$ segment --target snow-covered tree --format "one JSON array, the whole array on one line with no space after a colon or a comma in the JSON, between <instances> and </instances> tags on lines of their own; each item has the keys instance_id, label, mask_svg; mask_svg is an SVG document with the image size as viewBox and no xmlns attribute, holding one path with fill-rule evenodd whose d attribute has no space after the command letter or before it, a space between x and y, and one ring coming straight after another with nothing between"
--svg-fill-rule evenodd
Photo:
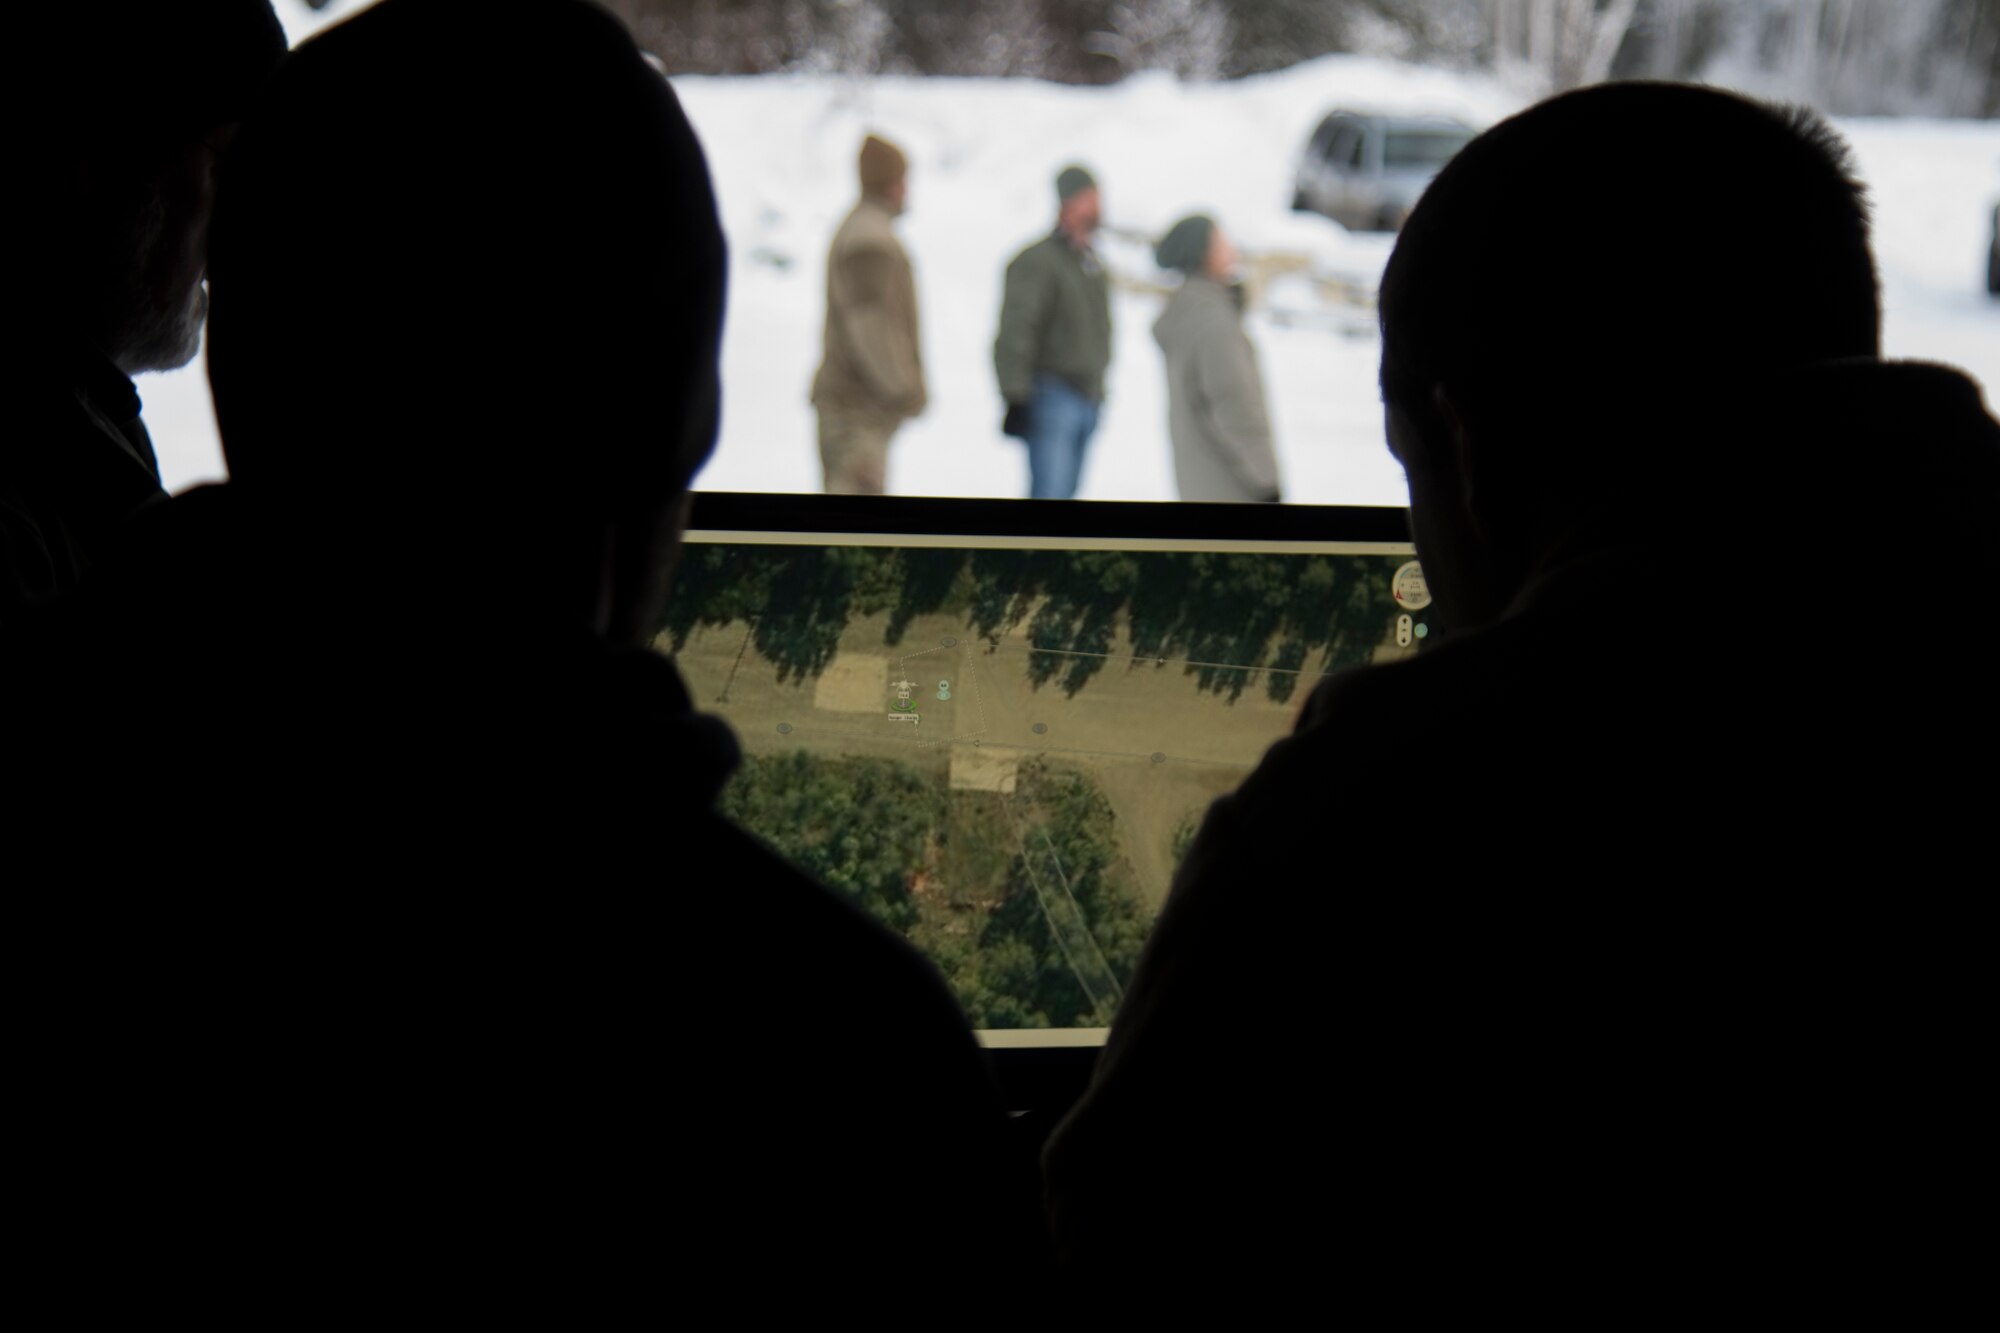
<instances>
[{"instance_id":1,"label":"snow-covered tree","mask_svg":"<svg viewBox=\"0 0 2000 1333\"><path fill-rule=\"evenodd\" d=\"M1489 0L1492 64L1500 72L1546 93L1597 82L1609 78L1621 48L1638 14L1639 0Z\"/></svg>"},{"instance_id":2,"label":"snow-covered tree","mask_svg":"<svg viewBox=\"0 0 2000 1333\"><path fill-rule=\"evenodd\" d=\"M1203 81L1220 77L1228 62L1229 18L1227 6L1220 0L1124 0L1113 7L1109 32L1111 48L1129 69L1167 69L1184 80Z\"/></svg>"},{"instance_id":3,"label":"snow-covered tree","mask_svg":"<svg viewBox=\"0 0 2000 1333\"><path fill-rule=\"evenodd\" d=\"M2000 97L2000 4L1993 0L1742 0L1734 7L1726 45L1707 72L1720 81L1846 113L1992 114Z\"/></svg>"},{"instance_id":4,"label":"snow-covered tree","mask_svg":"<svg viewBox=\"0 0 2000 1333\"><path fill-rule=\"evenodd\" d=\"M1029 77L1099 83L1143 69L1167 69L1186 79L1224 78L1277 69L1336 50L1359 50L1417 61L1489 69L1537 94L1618 77L1700 78L1812 103L1835 113L1906 112L1958 115L2000 114L2000 0L603 0L672 71L754 73L801 69Z\"/></svg>"}]
</instances>

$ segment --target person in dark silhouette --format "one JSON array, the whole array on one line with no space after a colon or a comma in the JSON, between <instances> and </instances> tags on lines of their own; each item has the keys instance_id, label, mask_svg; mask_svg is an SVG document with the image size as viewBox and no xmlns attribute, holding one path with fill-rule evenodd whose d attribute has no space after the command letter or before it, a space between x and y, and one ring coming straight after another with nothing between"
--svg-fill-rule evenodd
<instances>
[{"instance_id":1,"label":"person in dark silhouette","mask_svg":"<svg viewBox=\"0 0 2000 1333\"><path fill-rule=\"evenodd\" d=\"M1974 382L1950 368L1879 360L1877 289L1863 195L1839 138L1817 119L1704 88L1641 84L1594 87L1547 101L1485 133L1444 169L1402 230L1380 292L1388 439L1407 470L1414 535L1444 635L1418 658L1331 676L1241 790L1214 805L1178 876L1087 1091L1045 1152L1046 1199L1062 1271L1110 1304L1222 1301L1238 1315L1322 1294L1353 1313L1450 1316L1523 1307L1558 1321L1613 1311L1943 1309L1968 1294L1974 1241L1953 1201L1981 1180L1994 1100L1970 1053L1985 1046L1980 882L1989 877L1991 787L1976 776L1995 740L1993 591L2000 572L2000 432Z\"/></svg>"},{"instance_id":2,"label":"person in dark silhouette","mask_svg":"<svg viewBox=\"0 0 2000 1333\"><path fill-rule=\"evenodd\" d=\"M124 872L114 911L60 915L42 964L72 1004L49 1040L37 1125L64 1166L42 1195L61 1252L217 1299L377 1311L386 1300L536 1314L660 1310L692 1291L762 1309L822 1308L843 1293L890 1311L1005 1273L1010 1284L959 1299L1003 1312L1032 1287L1042 1241L1031 1163L1018 1162L984 1059L944 981L904 942L725 822L712 806L738 755L722 722L695 714L674 666L652 650L692 477L716 438L725 251L703 152L672 91L613 17L583 0L385 0L296 51L228 153L214 219L209 364L231 480L182 495L136 522L130 557L97 570L38 639L70 690L45 751L114 770L156 806L73 853ZM150 684L145 698L103 704L103 678L130 669ZM124 732L139 712L161 716L141 746Z\"/></svg>"},{"instance_id":3,"label":"person in dark silhouette","mask_svg":"<svg viewBox=\"0 0 2000 1333\"><path fill-rule=\"evenodd\" d=\"M108 553L127 517L164 496L132 376L186 365L198 350L206 298L201 282L216 154L285 50L285 37L267 0L117 0L101 4L26 5L13 38L24 62L31 63L42 114L24 137L36 207L26 212L34 259L20 274L32 332L10 376L10 428L0 447L0 629L33 600L73 588L85 570Z\"/></svg>"}]
</instances>

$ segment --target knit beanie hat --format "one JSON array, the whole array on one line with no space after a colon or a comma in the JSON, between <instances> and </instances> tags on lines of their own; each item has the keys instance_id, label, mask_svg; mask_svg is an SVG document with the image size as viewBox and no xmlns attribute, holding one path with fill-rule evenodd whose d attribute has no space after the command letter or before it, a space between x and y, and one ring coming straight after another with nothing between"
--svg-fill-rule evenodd
<instances>
[{"instance_id":1,"label":"knit beanie hat","mask_svg":"<svg viewBox=\"0 0 2000 1333\"><path fill-rule=\"evenodd\" d=\"M1155 258L1160 267L1191 273L1198 271L1205 265L1215 224L1211 218L1198 214L1183 218L1173 226L1156 247Z\"/></svg>"},{"instance_id":2,"label":"knit beanie hat","mask_svg":"<svg viewBox=\"0 0 2000 1333\"><path fill-rule=\"evenodd\" d=\"M864 139L859 158L859 176L863 193L879 194L885 192L907 175L907 159L902 151L886 140L871 134Z\"/></svg>"},{"instance_id":3,"label":"knit beanie hat","mask_svg":"<svg viewBox=\"0 0 2000 1333\"><path fill-rule=\"evenodd\" d=\"M1071 165L1063 169L1056 178L1056 185L1059 201L1066 202L1075 195L1085 190L1095 188L1096 182L1090 173L1084 168L1078 165Z\"/></svg>"}]
</instances>

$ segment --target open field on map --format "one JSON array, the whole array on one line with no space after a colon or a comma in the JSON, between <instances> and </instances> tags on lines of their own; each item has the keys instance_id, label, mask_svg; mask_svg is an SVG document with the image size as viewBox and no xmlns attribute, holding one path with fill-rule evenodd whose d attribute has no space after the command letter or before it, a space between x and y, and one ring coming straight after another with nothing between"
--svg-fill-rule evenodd
<instances>
[{"instance_id":1,"label":"open field on map","mask_svg":"<svg viewBox=\"0 0 2000 1333\"><path fill-rule=\"evenodd\" d=\"M1394 653L1393 558L694 545L688 552L665 635L698 705L728 719L741 737L747 762L723 798L726 811L791 859L913 940L937 961L980 1026L1098 1026L1109 1019L1192 828L1213 798L1235 788L1291 723L1304 694L1329 670Z\"/></svg>"},{"instance_id":2,"label":"open field on map","mask_svg":"<svg viewBox=\"0 0 2000 1333\"><path fill-rule=\"evenodd\" d=\"M1202 690L1173 664L1115 662L1075 695L1031 680L1030 650L1018 630L995 643L967 636L963 622L946 615L919 617L897 652L882 642L887 616L875 615L851 623L821 677L786 678L753 647L749 625L735 624L694 630L676 653L698 705L728 718L749 754L807 753L897 759L947 790L1013 793L1022 761L1039 757L1090 773L1113 803L1121 834L1149 906L1162 899L1173 869L1164 856L1176 825L1239 784L1272 742L1289 730L1297 705L1248 692L1237 700ZM890 720L896 692L889 684L913 680L914 723ZM856 681L875 682L865 701L845 690ZM948 700L938 699L940 681L947 683Z\"/></svg>"}]
</instances>

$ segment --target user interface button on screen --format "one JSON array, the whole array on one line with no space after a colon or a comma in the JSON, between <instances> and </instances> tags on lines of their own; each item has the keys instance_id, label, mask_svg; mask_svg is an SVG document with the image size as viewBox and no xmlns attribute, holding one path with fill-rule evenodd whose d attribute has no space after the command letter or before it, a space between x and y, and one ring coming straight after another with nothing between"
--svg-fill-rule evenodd
<instances>
[{"instance_id":1,"label":"user interface button on screen","mask_svg":"<svg viewBox=\"0 0 2000 1333\"><path fill-rule=\"evenodd\" d=\"M1392 576L1391 589L1394 598L1398 605L1408 612L1421 611L1430 605L1431 597L1419 562L1411 561L1400 566Z\"/></svg>"}]
</instances>

